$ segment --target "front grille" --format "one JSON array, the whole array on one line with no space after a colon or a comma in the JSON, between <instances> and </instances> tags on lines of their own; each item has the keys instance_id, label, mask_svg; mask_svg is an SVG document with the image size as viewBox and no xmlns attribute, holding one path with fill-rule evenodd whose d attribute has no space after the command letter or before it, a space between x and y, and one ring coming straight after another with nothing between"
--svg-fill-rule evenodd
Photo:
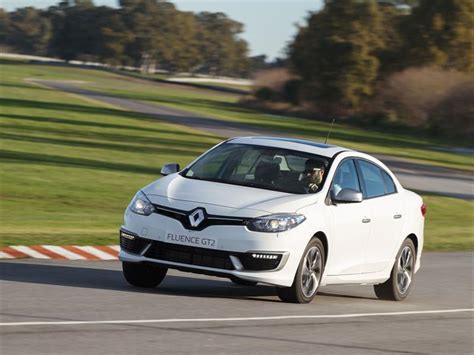
<instances>
[{"instance_id":1,"label":"front grille","mask_svg":"<svg viewBox=\"0 0 474 355\"><path fill-rule=\"evenodd\" d=\"M204 208L196 208L189 211L176 209L174 208L154 204L154 213L162 215L179 221L183 226L185 228L189 230L202 230L208 227L220 225L245 226L250 219L245 217L235 217L214 215L208 214ZM204 220L197 226L193 226L190 224L189 215L193 213L197 209L201 209L204 214Z\"/></svg>"},{"instance_id":2,"label":"front grille","mask_svg":"<svg viewBox=\"0 0 474 355\"><path fill-rule=\"evenodd\" d=\"M234 270L233 264L231 262L229 257L231 253L224 251L220 251L209 249L167 243L154 241L149 249L146 251L145 256L149 258L186 264L214 268L228 270ZM232 253L233 256L236 253Z\"/></svg>"}]
</instances>

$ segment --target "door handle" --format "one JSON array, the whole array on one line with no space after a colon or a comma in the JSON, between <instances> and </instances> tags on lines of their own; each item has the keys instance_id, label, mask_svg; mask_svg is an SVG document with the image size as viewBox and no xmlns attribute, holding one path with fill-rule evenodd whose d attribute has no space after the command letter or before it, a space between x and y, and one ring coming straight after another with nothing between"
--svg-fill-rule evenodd
<instances>
[{"instance_id":1,"label":"door handle","mask_svg":"<svg viewBox=\"0 0 474 355\"><path fill-rule=\"evenodd\" d=\"M402 215L400 214L396 214L392 217L395 219L399 219L402 218Z\"/></svg>"},{"instance_id":2,"label":"door handle","mask_svg":"<svg viewBox=\"0 0 474 355\"><path fill-rule=\"evenodd\" d=\"M362 218L362 223L370 223L371 221L371 219L369 218L364 218L363 220Z\"/></svg>"}]
</instances>

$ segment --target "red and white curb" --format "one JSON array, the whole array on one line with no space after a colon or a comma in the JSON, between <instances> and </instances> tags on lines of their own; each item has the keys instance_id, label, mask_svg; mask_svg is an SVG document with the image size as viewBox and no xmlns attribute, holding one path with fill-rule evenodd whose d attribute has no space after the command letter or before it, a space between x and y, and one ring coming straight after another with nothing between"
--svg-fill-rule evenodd
<instances>
[{"instance_id":1,"label":"red and white curb","mask_svg":"<svg viewBox=\"0 0 474 355\"><path fill-rule=\"evenodd\" d=\"M78 260L117 260L120 249L120 246L116 245L106 246L65 246L43 245L38 245L36 246L11 246L0 248L0 259L13 259L24 258L47 259Z\"/></svg>"}]
</instances>

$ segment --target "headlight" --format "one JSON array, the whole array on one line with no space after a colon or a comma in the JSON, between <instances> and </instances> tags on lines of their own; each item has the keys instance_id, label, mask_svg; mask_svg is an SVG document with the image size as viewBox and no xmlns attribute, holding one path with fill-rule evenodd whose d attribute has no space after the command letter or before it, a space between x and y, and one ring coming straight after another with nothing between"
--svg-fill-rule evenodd
<instances>
[{"instance_id":1,"label":"headlight","mask_svg":"<svg viewBox=\"0 0 474 355\"><path fill-rule=\"evenodd\" d=\"M143 192L139 191L135 196L129 206L131 211L135 213L147 216L154 212L154 208L152 203L151 203Z\"/></svg>"},{"instance_id":2,"label":"headlight","mask_svg":"<svg viewBox=\"0 0 474 355\"><path fill-rule=\"evenodd\" d=\"M247 228L252 231L265 232L274 233L279 232L283 232L291 229L302 223L306 219L305 216L297 214L271 214L273 215L263 216L252 220L247 223Z\"/></svg>"}]
</instances>

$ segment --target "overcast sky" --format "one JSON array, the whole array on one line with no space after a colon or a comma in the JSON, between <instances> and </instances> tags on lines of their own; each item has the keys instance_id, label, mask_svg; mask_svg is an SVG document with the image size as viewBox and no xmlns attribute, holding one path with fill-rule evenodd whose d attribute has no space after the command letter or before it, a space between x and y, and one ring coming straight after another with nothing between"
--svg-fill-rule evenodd
<instances>
[{"instance_id":1,"label":"overcast sky","mask_svg":"<svg viewBox=\"0 0 474 355\"><path fill-rule=\"evenodd\" d=\"M252 55L266 54L271 59L283 55L283 50L296 33L296 23L302 24L309 11L315 11L320 9L323 0L288 0L284 1L266 0L209 0L205 1L199 0L179 0L173 1L180 10L199 12L197 11L225 12L229 17L245 24L245 31L241 36L249 42ZM10 11L18 7L33 6L39 8L44 8L58 3L60 0L0 0L0 6ZM94 0L95 5L117 6L117 0Z\"/></svg>"}]
</instances>

